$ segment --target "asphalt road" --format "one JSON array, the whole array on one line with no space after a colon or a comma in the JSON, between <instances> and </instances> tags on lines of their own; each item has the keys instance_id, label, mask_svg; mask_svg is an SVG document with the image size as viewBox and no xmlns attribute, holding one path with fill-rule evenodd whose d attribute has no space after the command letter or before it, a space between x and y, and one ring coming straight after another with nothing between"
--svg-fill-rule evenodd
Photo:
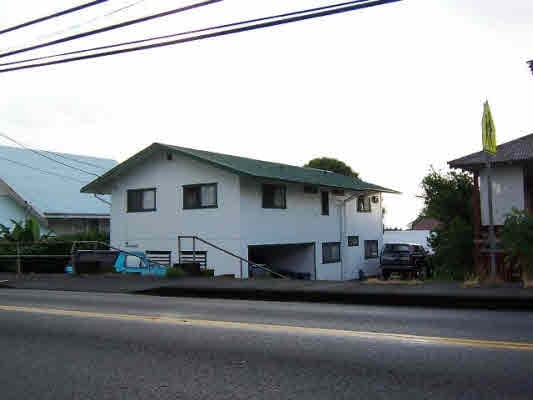
<instances>
[{"instance_id":1,"label":"asphalt road","mask_svg":"<svg viewBox=\"0 0 533 400\"><path fill-rule=\"evenodd\" d=\"M129 295L0 289L0 399L383 399L531 399L533 395L533 313L405 308L173 298Z\"/></svg>"}]
</instances>

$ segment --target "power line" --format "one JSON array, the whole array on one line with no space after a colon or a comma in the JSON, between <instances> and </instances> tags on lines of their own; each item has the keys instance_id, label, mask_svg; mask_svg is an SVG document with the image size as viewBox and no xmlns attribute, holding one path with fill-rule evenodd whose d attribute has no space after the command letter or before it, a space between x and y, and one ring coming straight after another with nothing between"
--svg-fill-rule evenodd
<instances>
[{"instance_id":1,"label":"power line","mask_svg":"<svg viewBox=\"0 0 533 400\"><path fill-rule=\"evenodd\" d=\"M80 164L82 164L100 169L104 171L108 169L102 166L86 161L75 159L75 158L64 155L64 154L51 151L42 151L51 154L52 154L58 157L68 160L76 162Z\"/></svg>"},{"instance_id":2,"label":"power line","mask_svg":"<svg viewBox=\"0 0 533 400\"><path fill-rule=\"evenodd\" d=\"M52 175L66 179L70 179L71 180L82 184L86 184L87 182L82 181L72 177L45 170L38 168L35 167L28 164L17 161L1 156L0 155L0 160L2 160L10 162L14 164L28 168L34 170L47 174Z\"/></svg>"},{"instance_id":3,"label":"power line","mask_svg":"<svg viewBox=\"0 0 533 400\"><path fill-rule=\"evenodd\" d=\"M0 30L0 34L3 34L26 27L32 25L61 16L68 14L73 13L86 8L101 4L109 0L96 0L68 9L64 10L42 17L32 20L25 22L24 23Z\"/></svg>"},{"instance_id":4,"label":"power line","mask_svg":"<svg viewBox=\"0 0 533 400\"><path fill-rule=\"evenodd\" d=\"M62 165L75 170L91 175L98 177L99 177L99 175L92 172L87 171L62 162L51 157L46 155L39 151L31 148L23 144L12 138L4 133L0 132L0 136L1 136L10 141L25 149L34 153L35 154Z\"/></svg>"},{"instance_id":5,"label":"power line","mask_svg":"<svg viewBox=\"0 0 533 400\"><path fill-rule=\"evenodd\" d=\"M165 35L152 37L133 41L130 41L96 47L80 50L66 52L14 61L4 63L0 63L0 66L3 66L19 64L70 55L85 53L91 51L103 50L130 45L144 43L159 40L199 33L253 23L269 20L282 18L312 12L329 9L346 5L368 2L370 0L352 0L352 1L314 8L306 10L295 11L271 16L252 19L203 28Z\"/></svg>"},{"instance_id":6,"label":"power line","mask_svg":"<svg viewBox=\"0 0 533 400\"><path fill-rule=\"evenodd\" d=\"M26 47L24 48L10 51L0 54L0 58L29 51L62 43L85 37L94 35L113 30L159 18L178 13L201 7L222 1L223 0L207 0L202 2L193 4L147 16L123 22L81 33L69 36L43 43Z\"/></svg>"},{"instance_id":7,"label":"power line","mask_svg":"<svg viewBox=\"0 0 533 400\"><path fill-rule=\"evenodd\" d=\"M147 0L136 0L113 10L105 13L99 16L94 17L77 24L72 25L60 30L53 32L37 36L32 40L37 41L42 40L51 37L76 29L94 22L108 17L128 9L137 5ZM2 52L12 51L12 48L8 48L0 50Z\"/></svg>"},{"instance_id":8,"label":"power line","mask_svg":"<svg viewBox=\"0 0 533 400\"><path fill-rule=\"evenodd\" d=\"M363 0L359 0L341 4L346 6L333 5L319 8L320 11L312 12L316 9L300 11L289 13L289 17L273 21L258 23L258 24L239 27L237 26L246 24L250 21L242 21L224 25L230 27L237 27L216 32L203 34L186 38L140 46L74 57L57 60L14 67L0 69L0 73L59 64L120 54L144 50L195 41L265 28L309 19L338 14L365 8L401 1L400 0ZM206 32L211 30L218 29L218 27L210 27L188 32L178 33L167 37L184 35L193 32ZM264 21L277 18L282 16L274 16L259 18L251 21ZM125 42L109 46L103 46L102 48L116 47L130 44L136 42ZM101 48L95 48L74 52L81 53ZM153 38L151 39L145 39L139 42L157 39ZM26 61L22 60L13 63L21 63Z\"/></svg>"}]
</instances>

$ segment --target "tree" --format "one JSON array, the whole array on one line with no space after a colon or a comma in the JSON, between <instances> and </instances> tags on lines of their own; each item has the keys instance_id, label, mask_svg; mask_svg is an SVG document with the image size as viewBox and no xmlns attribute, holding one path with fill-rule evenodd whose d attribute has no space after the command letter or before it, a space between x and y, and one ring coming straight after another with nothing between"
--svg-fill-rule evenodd
<instances>
[{"instance_id":1,"label":"tree","mask_svg":"<svg viewBox=\"0 0 533 400\"><path fill-rule=\"evenodd\" d=\"M0 224L0 238L6 241L17 242L34 242L40 240L41 236L40 233L40 229L38 221L34 217L29 217L23 223L12 220L13 226L11 229L4 225Z\"/></svg>"},{"instance_id":2,"label":"tree","mask_svg":"<svg viewBox=\"0 0 533 400\"><path fill-rule=\"evenodd\" d=\"M501 236L502 242L511 259L515 259L521 267L523 271L528 278L533 276L533 213L521 210L513 209L511 213L507 216L502 229Z\"/></svg>"},{"instance_id":3,"label":"tree","mask_svg":"<svg viewBox=\"0 0 533 400\"><path fill-rule=\"evenodd\" d=\"M437 171L432 168L427 176L423 178L422 184L424 203L424 208L421 215L434 218L447 226L456 218L460 218L466 222L471 222L473 219L472 200L473 192L473 178L468 174L463 172L449 171L445 173Z\"/></svg>"},{"instance_id":4,"label":"tree","mask_svg":"<svg viewBox=\"0 0 533 400\"><path fill-rule=\"evenodd\" d=\"M359 174L357 172L353 171L351 167L345 163L339 160L334 158L324 157L319 158L315 158L309 161L309 162L303 166L306 167L318 169L325 170L355 178L359 178Z\"/></svg>"},{"instance_id":5,"label":"tree","mask_svg":"<svg viewBox=\"0 0 533 400\"><path fill-rule=\"evenodd\" d=\"M474 263L473 254L473 212L472 208L473 180L467 173L452 171L445 172L437 171L432 168L427 176L423 178L422 184L424 203L423 215L437 219L441 224L432 232L428 241L434 252L433 260L437 274L445 275L454 279L464 279L467 274L473 272Z\"/></svg>"}]
</instances>

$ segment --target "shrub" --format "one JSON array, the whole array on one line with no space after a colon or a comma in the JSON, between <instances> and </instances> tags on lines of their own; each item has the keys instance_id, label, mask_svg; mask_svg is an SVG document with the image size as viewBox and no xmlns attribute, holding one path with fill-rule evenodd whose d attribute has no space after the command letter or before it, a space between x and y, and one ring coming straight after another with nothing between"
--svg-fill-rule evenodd
<instances>
[{"instance_id":1,"label":"shrub","mask_svg":"<svg viewBox=\"0 0 533 400\"><path fill-rule=\"evenodd\" d=\"M69 242L78 241L96 241L104 243L109 243L109 234L95 231L89 231L89 232L66 235L57 236L50 238L52 240Z\"/></svg>"},{"instance_id":2,"label":"shrub","mask_svg":"<svg viewBox=\"0 0 533 400\"><path fill-rule=\"evenodd\" d=\"M214 275L214 269L202 269L201 272L201 276L209 277L213 277Z\"/></svg>"},{"instance_id":3,"label":"shrub","mask_svg":"<svg viewBox=\"0 0 533 400\"><path fill-rule=\"evenodd\" d=\"M472 273L474 269L473 247L474 245L473 214L471 205L474 185L472 177L466 173L451 171L444 172L431 169L428 175L423 178L422 184L424 203L423 215L437 219L441 224L433 230L428 242L434 252L432 259L436 279L453 280L463 280L467 275Z\"/></svg>"},{"instance_id":4,"label":"shrub","mask_svg":"<svg viewBox=\"0 0 533 400\"><path fill-rule=\"evenodd\" d=\"M526 211L520 211L514 208L513 211L507 216L501 233L501 237L504 248L508 252L510 257L518 261L523 270L527 272L530 276L533 274L533 213Z\"/></svg>"},{"instance_id":5,"label":"shrub","mask_svg":"<svg viewBox=\"0 0 533 400\"><path fill-rule=\"evenodd\" d=\"M180 267L173 266L173 267L168 268L166 272L166 277L170 279L177 279L182 278L187 275L185 273Z\"/></svg>"},{"instance_id":6,"label":"shrub","mask_svg":"<svg viewBox=\"0 0 533 400\"><path fill-rule=\"evenodd\" d=\"M451 221L450 225L437 227L432 233L428 241L434 251L432 258L434 269L435 279L464 280L466 276L474 272L473 243L473 229L471 224L458 217Z\"/></svg>"}]
</instances>

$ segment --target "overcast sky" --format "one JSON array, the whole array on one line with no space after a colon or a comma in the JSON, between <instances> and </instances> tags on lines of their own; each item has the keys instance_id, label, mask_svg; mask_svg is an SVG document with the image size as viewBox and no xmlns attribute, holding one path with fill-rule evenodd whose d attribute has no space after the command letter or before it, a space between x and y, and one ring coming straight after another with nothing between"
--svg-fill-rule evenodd
<instances>
[{"instance_id":1,"label":"overcast sky","mask_svg":"<svg viewBox=\"0 0 533 400\"><path fill-rule=\"evenodd\" d=\"M399 190L403 196L386 196L386 225L402 227L415 218L420 209L420 182L431 166L444 167L449 160L481 149L480 124L483 100L490 99L499 143L533 132L533 77L524 62L533 58L533 0L405 0L398 3L274 28L136 53L0 75L0 130L31 146L44 149L113 158L121 161L155 141L299 165L316 156L334 156L350 164L367 181ZM73 43L15 56L9 60L59 51L177 32L181 30L333 3L329 1L295 0L226 0L221 3ZM52 33L70 28L69 34L179 6L193 1L145 0L123 12L103 18L99 17L135 0L113 0L89 10L0 37L0 51L53 38ZM42 1L32 0L1 0L0 5L0 28L84 2L71 0ZM0 138L0 144L11 144ZM76 29L71 26L86 23Z\"/></svg>"}]
</instances>

